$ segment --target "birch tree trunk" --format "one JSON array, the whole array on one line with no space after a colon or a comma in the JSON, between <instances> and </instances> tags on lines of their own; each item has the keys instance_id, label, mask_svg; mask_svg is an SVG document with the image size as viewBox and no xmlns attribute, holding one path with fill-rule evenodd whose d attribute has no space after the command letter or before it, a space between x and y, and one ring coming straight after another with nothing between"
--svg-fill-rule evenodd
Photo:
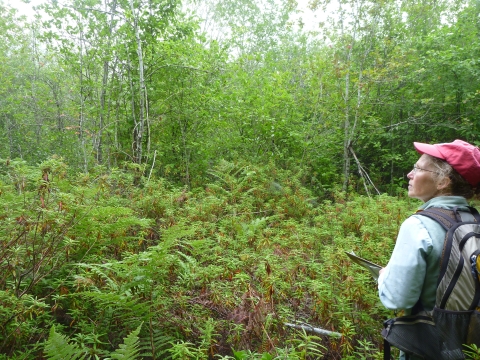
<instances>
[{"instance_id":1,"label":"birch tree trunk","mask_svg":"<svg viewBox=\"0 0 480 360\"><path fill-rule=\"evenodd\" d=\"M133 0L130 0L130 5L133 17L134 17L134 24L135 37L137 45L138 66L139 74L139 112L138 121L135 125L134 134L134 162L140 164L142 163L143 149L143 138L146 118L146 113L145 109L146 103L146 91L144 77L144 70L142 46L140 36L138 22L138 16L135 11Z\"/></svg>"},{"instance_id":2,"label":"birch tree trunk","mask_svg":"<svg viewBox=\"0 0 480 360\"><path fill-rule=\"evenodd\" d=\"M113 24L114 15L116 10L117 1L114 0L112 5L110 17L110 21L106 53L107 53L107 60L104 61L103 68L103 72L101 92L100 99L100 121L98 134L97 149L97 161L99 164L103 163L103 141L102 137L105 124L105 107L107 87L108 80L109 64L108 56L110 55L111 39Z\"/></svg>"}]
</instances>

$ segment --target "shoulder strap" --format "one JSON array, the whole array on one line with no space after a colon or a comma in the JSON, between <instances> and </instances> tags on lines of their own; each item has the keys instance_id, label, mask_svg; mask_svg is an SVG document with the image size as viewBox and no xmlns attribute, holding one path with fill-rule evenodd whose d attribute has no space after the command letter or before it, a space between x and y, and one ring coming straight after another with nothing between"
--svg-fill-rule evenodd
<instances>
[{"instance_id":1,"label":"shoulder strap","mask_svg":"<svg viewBox=\"0 0 480 360\"><path fill-rule=\"evenodd\" d=\"M464 221L457 206L453 210L449 210L440 208L429 208L418 212L414 215L420 215L428 217L436 221L441 225L448 231L454 224ZM478 211L473 207L468 207L470 213L473 217L473 221L480 223L480 215Z\"/></svg>"},{"instance_id":2,"label":"shoulder strap","mask_svg":"<svg viewBox=\"0 0 480 360\"><path fill-rule=\"evenodd\" d=\"M480 215L476 208L472 207L468 207L475 220L475 222L476 222L480 223Z\"/></svg>"},{"instance_id":3,"label":"shoulder strap","mask_svg":"<svg viewBox=\"0 0 480 360\"><path fill-rule=\"evenodd\" d=\"M385 339L384 340L384 355L383 359L386 360L391 360L391 346L389 342Z\"/></svg>"},{"instance_id":4,"label":"shoulder strap","mask_svg":"<svg viewBox=\"0 0 480 360\"><path fill-rule=\"evenodd\" d=\"M447 231L456 223L460 221L456 218L456 213L452 210L443 209L439 208L430 208L418 212L414 215L420 215L428 217L438 222Z\"/></svg>"}]
</instances>

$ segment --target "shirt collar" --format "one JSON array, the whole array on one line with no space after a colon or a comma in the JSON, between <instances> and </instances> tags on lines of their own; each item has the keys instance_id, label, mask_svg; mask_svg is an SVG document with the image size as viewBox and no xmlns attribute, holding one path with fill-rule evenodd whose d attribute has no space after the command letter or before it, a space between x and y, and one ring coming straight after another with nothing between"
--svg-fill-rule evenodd
<instances>
[{"instance_id":1,"label":"shirt collar","mask_svg":"<svg viewBox=\"0 0 480 360\"><path fill-rule=\"evenodd\" d=\"M419 209L422 210L429 208L434 207L449 209L455 207L459 207L459 210L467 210L462 208L468 208L468 202L464 197L460 196L439 196L431 199L423 204Z\"/></svg>"}]
</instances>

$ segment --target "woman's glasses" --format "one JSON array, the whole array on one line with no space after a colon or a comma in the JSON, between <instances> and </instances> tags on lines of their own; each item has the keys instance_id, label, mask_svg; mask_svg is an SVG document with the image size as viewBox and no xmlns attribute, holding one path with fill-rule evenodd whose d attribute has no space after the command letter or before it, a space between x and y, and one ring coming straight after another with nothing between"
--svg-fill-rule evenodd
<instances>
[{"instance_id":1,"label":"woman's glasses","mask_svg":"<svg viewBox=\"0 0 480 360\"><path fill-rule=\"evenodd\" d=\"M426 169L420 168L415 164L413 167L412 171L415 175L419 170L421 171L425 171L434 173L439 174L438 172Z\"/></svg>"}]
</instances>

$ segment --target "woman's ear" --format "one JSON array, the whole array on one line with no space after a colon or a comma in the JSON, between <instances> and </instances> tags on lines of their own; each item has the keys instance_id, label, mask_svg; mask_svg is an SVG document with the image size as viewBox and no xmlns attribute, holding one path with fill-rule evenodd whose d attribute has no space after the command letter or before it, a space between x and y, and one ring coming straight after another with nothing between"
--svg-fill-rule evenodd
<instances>
[{"instance_id":1,"label":"woman's ear","mask_svg":"<svg viewBox=\"0 0 480 360\"><path fill-rule=\"evenodd\" d=\"M451 181L451 179L447 176L444 177L438 181L437 185L437 189L443 192L443 193L448 192L450 191Z\"/></svg>"}]
</instances>

